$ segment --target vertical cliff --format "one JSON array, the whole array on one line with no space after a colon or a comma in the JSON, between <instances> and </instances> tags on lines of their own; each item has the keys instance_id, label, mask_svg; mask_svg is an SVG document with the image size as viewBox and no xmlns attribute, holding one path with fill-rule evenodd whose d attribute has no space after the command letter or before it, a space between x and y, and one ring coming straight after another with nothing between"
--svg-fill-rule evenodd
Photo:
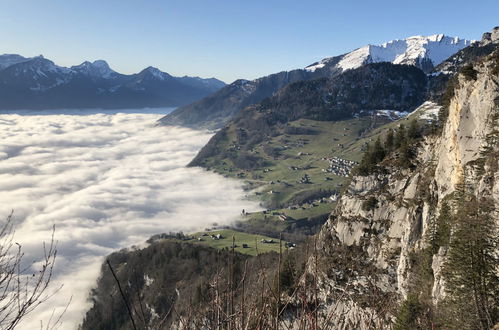
<instances>
[{"instance_id":1,"label":"vertical cliff","mask_svg":"<svg viewBox=\"0 0 499 330\"><path fill-rule=\"evenodd\" d=\"M437 244L431 251L433 228L443 212L443 205L450 206L452 215L458 212L457 194L463 194L476 201L486 201L493 206L487 216L491 218L496 235L499 222L497 207L499 200L499 134L499 98L498 51L492 55L474 63L456 77L449 104L441 113L443 125L439 133L426 136L413 147L415 154L411 166L404 168L397 166L397 151L388 156L380 165L377 172L369 176L355 176L318 238L322 257L319 263L312 260L309 264L308 273L319 275L319 297L324 308L320 309L321 320L336 329L363 329L391 327L395 324L400 304L412 298L413 294L420 296L426 293L430 305L435 306L443 302L448 293L445 276L449 248L452 244L457 228L449 229L450 241Z\"/></svg>"}]
</instances>

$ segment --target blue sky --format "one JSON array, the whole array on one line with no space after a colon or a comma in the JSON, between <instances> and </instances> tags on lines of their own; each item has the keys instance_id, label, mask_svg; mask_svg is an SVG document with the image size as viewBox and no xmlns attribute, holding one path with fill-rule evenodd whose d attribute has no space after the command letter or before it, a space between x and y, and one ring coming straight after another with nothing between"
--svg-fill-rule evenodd
<instances>
[{"instance_id":1,"label":"blue sky","mask_svg":"<svg viewBox=\"0 0 499 330\"><path fill-rule=\"evenodd\" d=\"M374 44L415 35L427 35L439 33L478 40L484 32L499 24L499 0L473 1L424 0L416 1L327 1L309 0L305 1L283 0L181 0L177 1L157 0L34 0L13 1L0 0L0 53L18 53L25 56L43 55L60 65L71 66L87 60L104 59L118 72L127 73L137 72L150 65L174 75L197 75L203 77L216 77L229 83L238 78L252 79L275 72L303 67L325 57L341 54L369 43Z\"/></svg>"}]
</instances>

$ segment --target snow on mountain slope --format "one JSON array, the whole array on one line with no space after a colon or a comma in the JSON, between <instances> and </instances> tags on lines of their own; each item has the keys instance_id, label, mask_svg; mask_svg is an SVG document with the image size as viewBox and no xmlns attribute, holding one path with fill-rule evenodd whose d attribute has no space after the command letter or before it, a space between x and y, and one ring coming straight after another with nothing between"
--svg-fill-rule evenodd
<instances>
[{"instance_id":1,"label":"snow on mountain slope","mask_svg":"<svg viewBox=\"0 0 499 330\"><path fill-rule=\"evenodd\" d=\"M68 67L59 66L42 56L28 58L18 55L0 55L0 109L42 109L65 108L89 108L102 107L107 108L138 107L175 107L196 101L214 92L223 87L225 83L212 78L204 79L197 77L174 77L153 67L146 68L139 73L126 75L113 71L105 60L86 61L79 65Z\"/></svg>"},{"instance_id":2,"label":"snow on mountain slope","mask_svg":"<svg viewBox=\"0 0 499 330\"><path fill-rule=\"evenodd\" d=\"M4 55L0 55L0 70L4 69L12 65L19 63L25 62L30 60L31 59L15 54L2 54Z\"/></svg>"},{"instance_id":3,"label":"snow on mountain slope","mask_svg":"<svg viewBox=\"0 0 499 330\"><path fill-rule=\"evenodd\" d=\"M449 37L442 34L428 36L415 36L400 40L395 40L379 45L368 45L357 49L341 56L339 62L337 57L326 58L307 67L306 70L313 71L331 65L343 71L356 68L368 63L385 62L391 62L395 64L405 64L414 65L426 71L428 71L461 49L470 45L473 41L461 39L456 37Z\"/></svg>"},{"instance_id":4,"label":"snow on mountain slope","mask_svg":"<svg viewBox=\"0 0 499 330\"><path fill-rule=\"evenodd\" d=\"M164 80L172 78L172 76L166 73L161 71L157 68L150 66L143 71L146 75L154 77L156 79L160 80Z\"/></svg>"},{"instance_id":5,"label":"snow on mountain slope","mask_svg":"<svg viewBox=\"0 0 499 330\"><path fill-rule=\"evenodd\" d=\"M120 74L115 71L111 69L106 61L102 60L97 60L93 62L86 61L79 65L71 67L71 69L80 73L93 77L98 77L106 79L113 78Z\"/></svg>"},{"instance_id":6,"label":"snow on mountain slope","mask_svg":"<svg viewBox=\"0 0 499 330\"><path fill-rule=\"evenodd\" d=\"M410 114L411 119L417 119L429 121L434 121L438 120L440 109L443 107L432 101L426 101L414 111Z\"/></svg>"},{"instance_id":7,"label":"snow on mountain slope","mask_svg":"<svg viewBox=\"0 0 499 330\"><path fill-rule=\"evenodd\" d=\"M41 91L49 89L67 82L71 79L73 72L72 70L67 68L58 66L49 60L40 55L40 56L29 58L15 64L12 64L3 70L0 76L0 81L4 83L4 85L14 85L19 87L23 86L31 89L32 90Z\"/></svg>"}]
</instances>

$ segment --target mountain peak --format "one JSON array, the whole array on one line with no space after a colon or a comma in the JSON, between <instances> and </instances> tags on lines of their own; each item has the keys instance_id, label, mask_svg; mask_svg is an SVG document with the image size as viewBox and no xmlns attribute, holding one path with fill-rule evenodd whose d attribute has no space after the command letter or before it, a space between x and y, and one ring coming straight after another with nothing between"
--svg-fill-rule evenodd
<instances>
[{"instance_id":1,"label":"mountain peak","mask_svg":"<svg viewBox=\"0 0 499 330\"><path fill-rule=\"evenodd\" d=\"M28 58L24 61L17 63L16 67L21 66L19 69L24 71L29 70L34 70L38 74L44 75L43 72L51 72L70 73L71 71L70 69L56 65L53 61L45 58L41 55L30 58Z\"/></svg>"},{"instance_id":2,"label":"mountain peak","mask_svg":"<svg viewBox=\"0 0 499 330\"><path fill-rule=\"evenodd\" d=\"M430 70L461 49L470 45L473 41L461 39L457 37L450 37L443 34L437 34L429 36L412 36L405 39L397 39L378 45L367 45L351 52L338 57L326 58L305 68L308 72L323 68L329 64L343 71L356 68L368 63L385 62L390 62L396 64L402 64L415 65L426 71Z\"/></svg>"},{"instance_id":3,"label":"mountain peak","mask_svg":"<svg viewBox=\"0 0 499 330\"><path fill-rule=\"evenodd\" d=\"M106 61L102 60L97 60L93 62L86 61L79 65L71 67L72 70L82 73L89 76L96 77L101 77L107 79L114 77L117 73L111 69Z\"/></svg>"},{"instance_id":4,"label":"mountain peak","mask_svg":"<svg viewBox=\"0 0 499 330\"><path fill-rule=\"evenodd\" d=\"M110 69L109 65L108 64L105 60L96 60L92 63L94 66Z\"/></svg>"},{"instance_id":5,"label":"mountain peak","mask_svg":"<svg viewBox=\"0 0 499 330\"><path fill-rule=\"evenodd\" d=\"M19 63L25 62L31 60L29 59L17 54L4 54L0 55L0 70L4 69L12 65Z\"/></svg>"},{"instance_id":6,"label":"mountain peak","mask_svg":"<svg viewBox=\"0 0 499 330\"><path fill-rule=\"evenodd\" d=\"M146 74L156 79L161 80L165 80L172 77L172 76L167 73L162 71L155 67L150 66L146 68L140 73L145 74Z\"/></svg>"}]
</instances>

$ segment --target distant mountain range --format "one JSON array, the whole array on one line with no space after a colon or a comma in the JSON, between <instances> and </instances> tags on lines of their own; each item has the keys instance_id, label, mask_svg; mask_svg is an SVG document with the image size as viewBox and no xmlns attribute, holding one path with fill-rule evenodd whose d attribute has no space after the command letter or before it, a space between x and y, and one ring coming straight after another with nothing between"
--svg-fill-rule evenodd
<instances>
[{"instance_id":1,"label":"distant mountain range","mask_svg":"<svg viewBox=\"0 0 499 330\"><path fill-rule=\"evenodd\" d=\"M174 77L153 67L149 67L136 74L127 75L121 74L111 69L105 61L99 60L92 62L87 61L79 65L68 68L59 66L42 56L27 58L14 54L0 55L0 109L43 109L66 108L121 108L150 107L170 107L179 106L191 103L215 92L224 87L225 83L214 78L204 79L197 77Z\"/></svg>"},{"instance_id":2,"label":"distant mountain range","mask_svg":"<svg viewBox=\"0 0 499 330\"><path fill-rule=\"evenodd\" d=\"M189 105L180 107L167 116L161 119L161 123L165 125L180 125L194 127L202 127L214 129L222 127L242 109L273 95L286 85L299 81L320 78L332 78L348 70L354 69L370 63L389 62L396 64L405 64L415 66L427 73L446 59L460 50L470 45L472 41L447 36L440 34L429 36L416 36L401 40L394 40L381 45L368 45L342 55L326 58L310 65L303 69L277 73L250 81L246 80L238 80L223 88L217 92Z\"/></svg>"}]
</instances>

